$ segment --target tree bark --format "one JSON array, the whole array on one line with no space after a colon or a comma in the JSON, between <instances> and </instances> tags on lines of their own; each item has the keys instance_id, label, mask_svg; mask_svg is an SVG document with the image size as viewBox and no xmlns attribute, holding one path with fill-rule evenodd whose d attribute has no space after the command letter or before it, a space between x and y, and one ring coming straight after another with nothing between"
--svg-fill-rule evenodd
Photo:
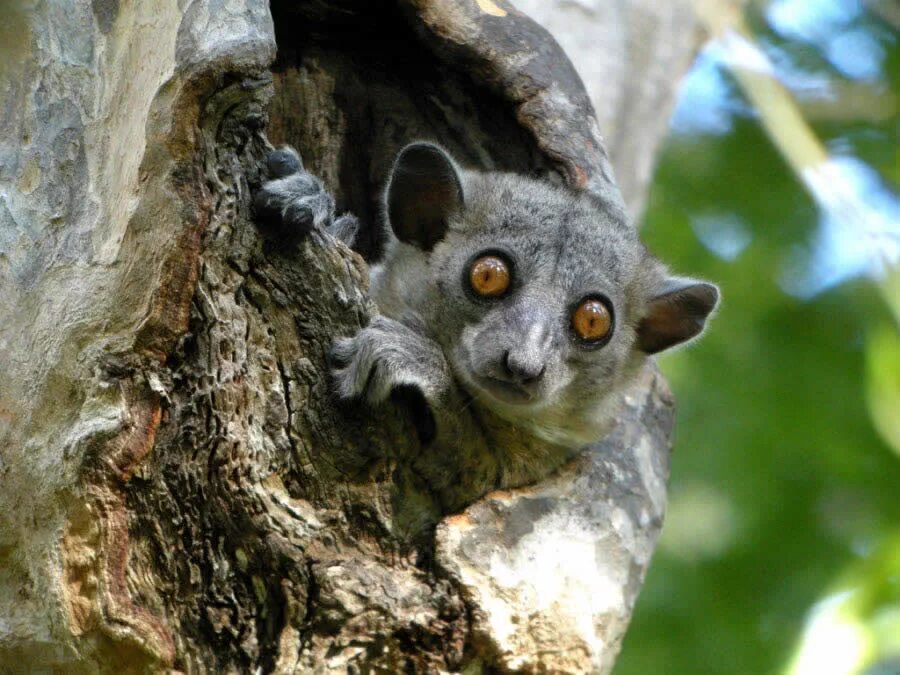
<instances>
[{"instance_id":1,"label":"tree bark","mask_svg":"<svg viewBox=\"0 0 900 675\"><path fill-rule=\"evenodd\" d=\"M617 432L551 479L532 488L489 495L424 538L404 540L391 527L398 500L425 499L405 460L418 450L409 421L397 410L338 405L330 391L324 354L335 336L353 334L375 310L366 294L367 265L361 256L317 231L294 247L269 242L256 230L249 205L270 142L295 144L307 164L363 222L362 255L378 255L381 189L394 151L415 137L436 139L471 166L538 173L622 203L588 98L568 60L545 31L501 0L308 0L304 1L198 0L188 3L59 0L10 10L18 38L5 43L0 152L0 350L0 671L58 669L68 672L246 672L610 671L656 541L664 510L672 404L664 382L652 369L626 400ZM639 74L621 67L607 84L620 93ZM639 146L649 158L656 142ZM658 49L646 61L658 68Z\"/></svg>"},{"instance_id":2,"label":"tree bark","mask_svg":"<svg viewBox=\"0 0 900 675\"><path fill-rule=\"evenodd\" d=\"M693 8L698 3L732 4L738 12L743 0L701 0L661 2L657 0L515 0L515 5L552 33L578 69L594 107L610 160L615 170L618 185L633 221L638 222L643 214L659 147L665 136L679 85L704 37L700 22Z\"/></svg>"}]
</instances>

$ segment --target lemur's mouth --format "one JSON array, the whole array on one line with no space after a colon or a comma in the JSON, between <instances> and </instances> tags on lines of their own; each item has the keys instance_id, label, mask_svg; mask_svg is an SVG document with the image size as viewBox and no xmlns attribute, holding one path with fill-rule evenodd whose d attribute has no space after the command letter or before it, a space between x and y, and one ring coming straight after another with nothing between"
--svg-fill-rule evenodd
<instances>
[{"instance_id":1,"label":"lemur's mouth","mask_svg":"<svg viewBox=\"0 0 900 675\"><path fill-rule=\"evenodd\" d=\"M525 387L519 384L489 376L481 375L474 375L475 385L489 396L496 399L505 404L522 405L534 404L539 398L537 391Z\"/></svg>"}]
</instances>

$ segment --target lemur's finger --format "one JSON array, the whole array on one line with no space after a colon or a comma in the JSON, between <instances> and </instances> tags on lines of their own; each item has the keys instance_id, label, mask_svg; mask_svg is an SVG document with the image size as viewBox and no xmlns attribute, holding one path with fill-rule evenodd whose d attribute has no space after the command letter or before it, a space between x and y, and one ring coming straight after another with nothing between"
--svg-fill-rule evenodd
<instances>
[{"instance_id":1,"label":"lemur's finger","mask_svg":"<svg viewBox=\"0 0 900 675\"><path fill-rule=\"evenodd\" d=\"M300 171L303 169L302 161L296 150L289 146L282 146L282 147L270 153L267 158L267 170L270 178L274 179L281 178Z\"/></svg>"},{"instance_id":2,"label":"lemur's finger","mask_svg":"<svg viewBox=\"0 0 900 675\"><path fill-rule=\"evenodd\" d=\"M334 208L334 201L328 193L324 192L320 192L300 199L295 203L300 204L309 209L313 224L318 227L330 227L332 223Z\"/></svg>"},{"instance_id":3,"label":"lemur's finger","mask_svg":"<svg viewBox=\"0 0 900 675\"><path fill-rule=\"evenodd\" d=\"M354 245L359 229L359 222L357 218L350 214L344 214L334 220L328 231L334 236L350 247Z\"/></svg>"},{"instance_id":4,"label":"lemur's finger","mask_svg":"<svg viewBox=\"0 0 900 675\"><path fill-rule=\"evenodd\" d=\"M284 234L295 233L303 233L311 230L315 221L315 214L309 203L305 199L292 202L285 205L282 211L282 222Z\"/></svg>"},{"instance_id":5,"label":"lemur's finger","mask_svg":"<svg viewBox=\"0 0 900 675\"><path fill-rule=\"evenodd\" d=\"M255 217L257 221L269 228L279 228L282 216L282 210L280 201L268 190L263 188L254 195L253 202Z\"/></svg>"},{"instance_id":6,"label":"lemur's finger","mask_svg":"<svg viewBox=\"0 0 900 675\"><path fill-rule=\"evenodd\" d=\"M338 338L332 345L326 354L326 362L330 369L335 370L347 367L353 357L354 349L354 344L352 338Z\"/></svg>"}]
</instances>

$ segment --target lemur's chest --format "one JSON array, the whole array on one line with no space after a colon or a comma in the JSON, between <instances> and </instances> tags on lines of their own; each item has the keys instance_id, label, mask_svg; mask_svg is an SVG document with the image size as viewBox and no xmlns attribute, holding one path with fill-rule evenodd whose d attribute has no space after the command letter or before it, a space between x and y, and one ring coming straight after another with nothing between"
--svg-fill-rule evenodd
<instances>
[{"instance_id":1,"label":"lemur's chest","mask_svg":"<svg viewBox=\"0 0 900 675\"><path fill-rule=\"evenodd\" d=\"M512 488L535 482L551 473L578 453L579 448L568 444L552 442L538 432L539 422L529 423L522 420L511 421L474 402L467 409L475 432L481 435L485 449L496 459L498 474L498 488Z\"/></svg>"}]
</instances>

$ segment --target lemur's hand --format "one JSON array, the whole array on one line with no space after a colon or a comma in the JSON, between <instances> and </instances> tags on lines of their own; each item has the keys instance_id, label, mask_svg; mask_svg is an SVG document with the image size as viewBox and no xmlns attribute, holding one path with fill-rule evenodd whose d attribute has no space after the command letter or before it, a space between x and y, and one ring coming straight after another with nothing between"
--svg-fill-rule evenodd
<instances>
[{"instance_id":1,"label":"lemur's hand","mask_svg":"<svg viewBox=\"0 0 900 675\"><path fill-rule=\"evenodd\" d=\"M377 314L367 326L351 338L338 338L332 347L331 356L338 394L343 398L365 397L371 404L384 402L397 388L416 388L430 404L439 404L452 380L450 369L438 344L400 322Z\"/></svg>"},{"instance_id":2,"label":"lemur's hand","mask_svg":"<svg viewBox=\"0 0 900 675\"><path fill-rule=\"evenodd\" d=\"M331 351L332 371L339 397L347 399L364 397L371 404L381 403L390 398L409 410L422 445L428 445L436 437L439 421L445 417L448 409L459 407L455 402L452 375L448 364L438 344L404 324L378 314L353 337L336 339Z\"/></svg>"},{"instance_id":3,"label":"lemur's hand","mask_svg":"<svg viewBox=\"0 0 900 675\"><path fill-rule=\"evenodd\" d=\"M257 220L265 227L279 236L293 238L305 235L315 227L322 228L351 246L358 230L358 221L354 216L347 214L335 218L333 199L318 178L305 171L298 153L291 147L285 146L270 153L267 159L268 179L254 197L254 209Z\"/></svg>"}]
</instances>

